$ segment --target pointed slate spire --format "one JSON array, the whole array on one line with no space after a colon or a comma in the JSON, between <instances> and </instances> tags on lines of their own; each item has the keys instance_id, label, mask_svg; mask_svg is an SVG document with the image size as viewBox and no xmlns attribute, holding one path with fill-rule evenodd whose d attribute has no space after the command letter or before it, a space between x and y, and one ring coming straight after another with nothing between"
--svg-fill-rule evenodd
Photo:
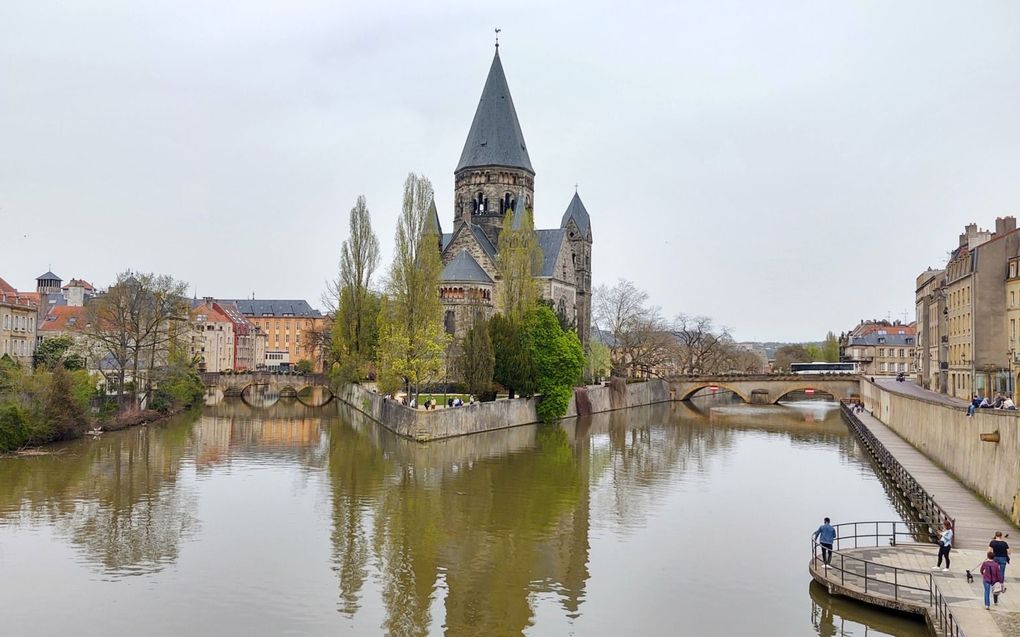
<instances>
[{"instance_id":1,"label":"pointed slate spire","mask_svg":"<svg viewBox=\"0 0 1020 637\"><path fill-rule=\"evenodd\" d=\"M523 169L534 173L501 63L497 46L496 52L465 144L455 172L471 167L494 166L503 166Z\"/></svg>"},{"instance_id":2,"label":"pointed slate spire","mask_svg":"<svg viewBox=\"0 0 1020 637\"><path fill-rule=\"evenodd\" d=\"M561 220L561 228L566 228L570 219L573 219L583 237L591 241L590 218L577 192L576 191Z\"/></svg>"},{"instance_id":3,"label":"pointed slate spire","mask_svg":"<svg viewBox=\"0 0 1020 637\"><path fill-rule=\"evenodd\" d=\"M511 228L518 231L522 226L525 219L526 210L523 195L517 197L512 213Z\"/></svg>"},{"instance_id":4,"label":"pointed slate spire","mask_svg":"<svg viewBox=\"0 0 1020 637\"><path fill-rule=\"evenodd\" d=\"M430 203L428 214L425 222L428 229L442 239L443 233L434 199Z\"/></svg>"}]
</instances>

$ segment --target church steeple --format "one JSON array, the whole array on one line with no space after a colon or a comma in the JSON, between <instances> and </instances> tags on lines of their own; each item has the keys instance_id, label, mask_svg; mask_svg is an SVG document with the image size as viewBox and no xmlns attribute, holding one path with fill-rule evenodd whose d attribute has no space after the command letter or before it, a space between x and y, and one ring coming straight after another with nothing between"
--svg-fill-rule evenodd
<instances>
[{"instance_id":1,"label":"church steeple","mask_svg":"<svg viewBox=\"0 0 1020 637\"><path fill-rule=\"evenodd\" d=\"M523 199L524 208L534 208L534 171L502 66L498 45L455 173L455 233L463 224L474 224L480 227L493 244L497 244L504 214L514 211L518 200Z\"/></svg>"},{"instance_id":2,"label":"church steeple","mask_svg":"<svg viewBox=\"0 0 1020 637\"><path fill-rule=\"evenodd\" d=\"M455 172L468 168L492 166L519 168L535 174L530 159L501 62L498 44L468 136Z\"/></svg>"}]
</instances>

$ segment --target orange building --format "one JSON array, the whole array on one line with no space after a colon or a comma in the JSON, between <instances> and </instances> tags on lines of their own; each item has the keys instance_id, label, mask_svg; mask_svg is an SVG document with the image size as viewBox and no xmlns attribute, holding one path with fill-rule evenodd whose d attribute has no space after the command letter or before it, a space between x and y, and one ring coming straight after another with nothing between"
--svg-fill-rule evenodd
<instances>
[{"instance_id":1,"label":"orange building","mask_svg":"<svg viewBox=\"0 0 1020 637\"><path fill-rule=\"evenodd\" d=\"M291 367L301 360L310 360L316 372L321 372L323 356L320 334L325 325L326 317L303 300L268 300L235 299L221 301L235 304L246 317L266 334L267 340L265 348L268 367L278 366L274 362L288 362Z\"/></svg>"}]
</instances>

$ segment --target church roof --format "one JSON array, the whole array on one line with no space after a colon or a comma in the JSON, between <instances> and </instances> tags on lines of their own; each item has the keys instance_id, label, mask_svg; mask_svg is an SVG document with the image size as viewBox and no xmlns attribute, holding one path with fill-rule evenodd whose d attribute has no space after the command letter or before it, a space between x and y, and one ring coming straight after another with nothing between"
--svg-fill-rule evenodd
<instances>
[{"instance_id":1,"label":"church roof","mask_svg":"<svg viewBox=\"0 0 1020 637\"><path fill-rule=\"evenodd\" d=\"M39 276L36 280L38 281L45 280L57 280L62 281L61 277L55 274L51 270Z\"/></svg>"},{"instance_id":2,"label":"church roof","mask_svg":"<svg viewBox=\"0 0 1020 637\"><path fill-rule=\"evenodd\" d=\"M565 229L559 228L557 229L541 229L535 231L538 244L542 251L543 257L543 263L541 272L539 276L544 277L553 277L556 263L559 252L565 233Z\"/></svg>"},{"instance_id":3,"label":"church roof","mask_svg":"<svg viewBox=\"0 0 1020 637\"><path fill-rule=\"evenodd\" d=\"M519 196L515 201L515 205L512 214L511 226L515 230L519 230L525 218L526 210L523 196Z\"/></svg>"},{"instance_id":4,"label":"church roof","mask_svg":"<svg viewBox=\"0 0 1020 637\"><path fill-rule=\"evenodd\" d=\"M441 238L443 237L442 229L434 199L433 199L430 204L426 223L431 231Z\"/></svg>"},{"instance_id":5,"label":"church roof","mask_svg":"<svg viewBox=\"0 0 1020 637\"><path fill-rule=\"evenodd\" d=\"M570 219L573 219L579 230L585 238L591 240L590 217L576 191L564 214L561 221L561 228L566 228Z\"/></svg>"},{"instance_id":6,"label":"church roof","mask_svg":"<svg viewBox=\"0 0 1020 637\"><path fill-rule=\"evenodd\" d=\"M469 254L467 250L462 250L459 254L444 267L440 277L441 281L474 282L492 284L492 280L481 267L475 259Z\"/></svg>"},{"instance_id":7,"label":"church roof","mask_svg":"<svg viewBox=\"0 0 1020 637\"><path fill-rule=\"evenodd\" d=\"M469 223L469 227L472 234L475 239L489 258L490 258L494 264L496 261L497 249L485 234L481 227L473 223Z\"/></svg>"},{"instance_id":8,"label":"church roof","mask_svg":"<svg viewBox=\"0 0 1020 637\"><path fill-rule=\"evenodd\" d=\"M501 63L497 48L471 127L455 172L469 167L500 166L519 168L534 174L526 146Z\"/></svg>"},{"instance_id":9,"label":"church roof","mask_svg":"<svg viewBox=\"0 0 1020 637\"><path fill-rule=\"evenodd\" d=\"M443 233L441 236L441 248L444 252L446 250L453 238L453 233Z\"/></svg>"}]
</instances>

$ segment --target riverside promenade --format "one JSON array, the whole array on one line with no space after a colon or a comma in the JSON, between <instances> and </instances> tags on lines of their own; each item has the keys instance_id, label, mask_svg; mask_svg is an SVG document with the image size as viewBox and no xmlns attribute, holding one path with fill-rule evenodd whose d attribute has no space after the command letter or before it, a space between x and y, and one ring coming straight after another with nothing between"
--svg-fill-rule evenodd
<instances>
[{"instance_id":1,"label":"riverside promenade","mask_svg":"<svg viewBox=\"0 0 1020 637\"><path fill-rule=\"evenodd\" d=\"M913 501L918 493L937 503L937 509L955 520L956 537L950 571L932 571L937 555L937 546L927 542L927 526L877 522L849 523L838 526L838 538L831 568L825 569L816 551L809 566L812 577L831 592L887 608L924 615L933 634L972 637L1020 636L1020 569L1020 562L1007 568L1007 591L989 611L984 608L982 582L977 567L984 559L989 541L997 529L1010 534L1020 549L1020 536L1005 518L870 413L848 415L856 419L895 460L917 484L911 487L896 485ZM971 570L975 577L973 584L966 581L966 570ZM870 449L875 442L864 441ZM886 463L880 462L888 474Z\"/></svg>"}]
</instances>

